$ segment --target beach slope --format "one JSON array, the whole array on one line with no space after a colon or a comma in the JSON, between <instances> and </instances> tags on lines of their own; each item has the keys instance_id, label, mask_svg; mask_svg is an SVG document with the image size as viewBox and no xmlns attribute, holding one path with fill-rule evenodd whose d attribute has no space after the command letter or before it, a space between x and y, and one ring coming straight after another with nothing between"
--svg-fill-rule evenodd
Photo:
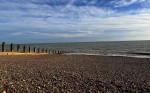
<instances>
[{"instance_id":1,"label":"beach slope","mask_svg":"<svg viewBox=\"0 0 150 93\"><path fill-rule=\"evenodd\" d=\"M147 93L150 92L150 59L142 58L117 57L96 56L76 55L1 55L0 58L0 92L6 91L6 93L16 93L20 92L33 93L48 93L53 92L58 93L58 92L62 93L66 92L75 93L79 93L83 92L90 93L105 93L109 92L110 93L133 92Z\"/></svg>"}]
</instances>

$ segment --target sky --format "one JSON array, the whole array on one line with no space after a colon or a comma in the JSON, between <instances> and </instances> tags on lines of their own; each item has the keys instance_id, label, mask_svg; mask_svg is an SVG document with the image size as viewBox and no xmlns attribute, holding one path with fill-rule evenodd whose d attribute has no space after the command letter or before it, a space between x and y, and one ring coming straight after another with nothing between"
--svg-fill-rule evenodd
<instances>
[{"instance_id":1,"label":"sky","mask_svg":"<svg viewBox=\"0 0 150 93\"><path fill-rule=\"evenodd\" d=\"M143 40L150 40L150 0L0 0L0 42L4 41L10 43L10 42L19 43L43 43L48 42L46 43L55 42L79 42L102 41L112 41Z\"/></svg>"}]
</instances>

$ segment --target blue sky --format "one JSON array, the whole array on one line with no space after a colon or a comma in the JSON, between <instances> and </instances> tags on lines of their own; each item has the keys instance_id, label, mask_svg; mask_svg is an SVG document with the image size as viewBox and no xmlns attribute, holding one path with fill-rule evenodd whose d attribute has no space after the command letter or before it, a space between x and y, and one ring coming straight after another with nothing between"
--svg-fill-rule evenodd
<instances>
[{"instance_id":1,"label":"blue sky","mask_svg":"<svg viewBox=\"0 0 150 93\"><path fill-rule=\"evenodd\" d=\"M110 41L133 40L150 40L150 0L0 0L0 41L12 42L19 43L23 43L46 42L68 42L101 41Z\"/></svg>"}]
</instances>

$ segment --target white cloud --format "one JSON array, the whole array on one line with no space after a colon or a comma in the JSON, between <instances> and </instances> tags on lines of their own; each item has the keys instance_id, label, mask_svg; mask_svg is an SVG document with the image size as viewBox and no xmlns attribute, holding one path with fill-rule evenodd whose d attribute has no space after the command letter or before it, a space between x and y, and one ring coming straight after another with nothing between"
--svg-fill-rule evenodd
<instances>
[{"instance_id":1,"label":"white cloud","mask_svg":"<svg viewBox=\"0 0 150 93\"><path fill-rule=\"evenodd\" d=\"M122 7L131 5L138 2L144 2L146 0L119 0L121 1L116 0L111 2L113 4L115 4L115 7Z\"/></svg>"},{"instance_id":2,"label":"white cloud","mask_svg":"<svg viewBox=\"0 0 150 93\"><path fill-rule=\"evenodd\" d=\"M150 9L148 8L138 10L134 11L129 11L125 13L123 12L118 12L115 10L103 8L92 6L83 6L77 7L72 5L72 3L76 0L72 0L68 5L68 6L64 8L64 6L50 6L45 4L43 5L36 4L32 3L31 4L23 3L25 4L20 4L9 2L5 4L0 3L0 8L9 8L5 10L0 10L0 21L1 19L5 19L9 22L5 23L0 23L0 32L3 31L9 31L11 36L15 36L24 35L28 37L32 37L37 38L37 37L44 38L77 38L81 37L90 38L99 38L102 36L108 36L115 37L120 36L125 39L129 38L140 39L150 39L148 36L150 33L149 28L150 30ZM127 2L126 0L122 0L117 3L118 7L125 6L138 2L138 0L132 0ZM131 14L136 11L136 14ZM103 38L109 39L110 38L106 37ZM139 1L143 2L145 1L141 0ZM98 0L94 0L93 2L95 1L96 2Z\"/></svg>"},{"instance_id":3,"label":"white cloud","mask_svg":"<svg viewBox=\"0 0 150 93\"><path fill-rule=\"evenodd\" d=\"M43 18L41 17L62 18L60 17L67 18L73 18L73 19L78 17L89 16L96 16L101 17L110 15L114 13L116 11L109 9L104 9L93 6L83 6L77 7L72 5L73 2L75 2L75 0L70 0L72 1L68 2L67 7L62 5L56 6L52 6L44 4L39 5L41 4L27 3L21 3L23 4L13 2L1 3L0 4L0 8L2 8L0 11L1 17L5 17L5 18L9 17L14 18L19 18L17 17L21 18L25 16L28 17L39 17ZM92 1L95 2L96 2L96 0ZM88 1L86 0L85 0L86 2ZM3 9L7 9L5 10L3 10Z\"/></svg>"},{"instance_id":4,"label":"white cloud","mask_svg":"<svg viewBox=\"0 0 150 93\"><path fill-rule=\"evenodd\" d=\"M66 7L69 8L74 2L75 1L77 0L70 0Z\"/></svg>"},{"instance_id":5,"label":"white cloud","mask_svg":"<svg viewBox=\"0 0 150 93\"><path fill-rule=\"evenodd\" d=\"M29 35L34 36L34 38L40 38L38 37L43 38L72 38L85 37L91 37L92 33L90 31L86 32L80 32L80 31L77 33L72 34L66 33L53 33L55 34L50 33L46 32L48 33L43 32L39 32L31 31L26 33Z\"/></svg>"},{"instance_id":6,"label":"white cloud","mask_svg":"<svg viewBox=\"0 0 150 93\"><path fill-rule=\"evenodd\" d=\"M147 0L139 0L139 2L145 2Z\"/></svg>"},{"instance_id":7,"label":"white cloud","mask_svg":"<svg viewBox=\"0 0 150 93\"><path fill-rule=\"evenodd\" d=\"M114 7L126 7L131 5L136 4L142 5L142 7L146 7L150 6L150 0L123 0L117 1L119 0L115 0L109 3L114 5Z\"/></svg>"},{"instance_id":8,"label":"white cloud","mask_svg":"<svg viewBox=\"0 0 150 93\"><path fill-rule=\"evenodd\" d=\"M147 39L150 34L150 30L149 32L150 26L149 27L150 21L150 14L148 14L141 12L140 14L132 15L128 15L116 17L102 18L90 18L92 17L86 18L82 18L79 22L75 23L70 26L70 24L66 24L59 26L50 25L49 27L47 26L46 26L47 28L45 29L49 29L49 32L45 33L44 31L40 31L37 33L38 32L31 33L37 37L38 36L40 36L44 38L50 38L54 37L61 38L69 38L86 37L100 37L104 35L106 36L110 35L115 37L118 36L122 36L122 38L127 38L127 35L129 39L130 38L136 39L134 38L143 39ZM67 32L60 33L50 33L52 30L52 28L56 30L61 30L65 31ZM68 32L67 31L71 32L75 32L73 33L66 33ZM73 21L71 22L73 23Z\"/></svg>"}]
</instances>

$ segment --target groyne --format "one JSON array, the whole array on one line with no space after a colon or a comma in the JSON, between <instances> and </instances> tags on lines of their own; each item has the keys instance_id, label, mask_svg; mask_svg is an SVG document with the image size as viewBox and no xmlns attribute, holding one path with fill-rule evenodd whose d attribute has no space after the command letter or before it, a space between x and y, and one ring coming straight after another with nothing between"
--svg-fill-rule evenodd
<instances>
[{"instance_id":1,"label":"groyne","mask_svg":"<svg viewBox=\"0 0 150 93\"><path fill-rule=\"evenodd\" d=\"M49 49L45 48L33 47L34 46L30 47L32 46L23 45L23 47L20 46L20 44L17 44L16 48L12 42L9 47L9 49L7 45L7 49L8 49L6 52L6 43L4 42L2 42L2 47L1 45L2 48L0 49L2 49L0 53L0 55L39 55L43 54L47 55L54 54L65 54L65 52L64 51L54 50Z\"/></svg>"}]
</instances>

